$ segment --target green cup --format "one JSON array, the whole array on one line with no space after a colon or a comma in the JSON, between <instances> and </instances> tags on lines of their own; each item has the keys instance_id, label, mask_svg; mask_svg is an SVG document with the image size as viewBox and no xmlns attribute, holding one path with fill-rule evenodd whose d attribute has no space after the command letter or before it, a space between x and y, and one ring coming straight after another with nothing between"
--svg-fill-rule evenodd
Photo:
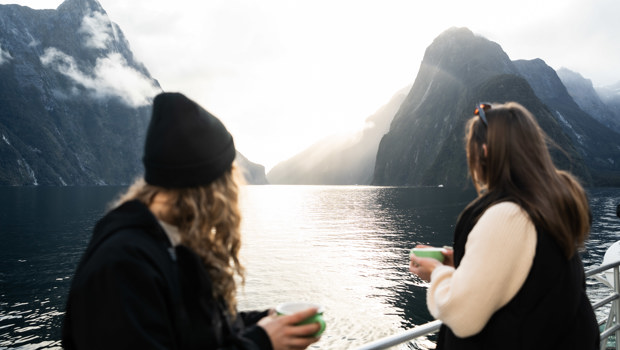
<instances>
[{"instance_id":1,"label":"green cup","mask_svg":"<svg viewBox=\"0 0 620 350\"><path fill-rule=\"evenodd\" d=\"M317 333L313 334L314 338L320 336L324 331L326 327L326 324L323 318L323 307L317 304L310 303L304 302L288 302L286 303L281 303L276 307L276 311L278 315L290 315L311 308L317 308L318 310L316 314L306 319L299 323L299 325L315 323L320 323L320 329Z\"/></svg>"},{"instance_id":2,"label":"green cup","mask_svg":"<svg viewBox=\"0 0 620 350\"><path fill-rule=\"evenodd\" d=\"M443 262L445 258L445 257L442 253L443 250L444 252L444 248L430 247L422 247L418 248L414 248L410 250L410 255L414 255L418 257L426 257L433 258L441 262Z\"/></svg>"}]
</instances>

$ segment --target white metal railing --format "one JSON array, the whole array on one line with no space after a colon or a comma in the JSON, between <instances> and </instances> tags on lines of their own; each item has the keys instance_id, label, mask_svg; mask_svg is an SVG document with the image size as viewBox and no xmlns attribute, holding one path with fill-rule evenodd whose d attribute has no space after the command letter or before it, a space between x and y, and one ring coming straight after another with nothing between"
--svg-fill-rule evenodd
<instances>
[{"instance_id":1,"label":"white metal railing","mask_svg":"<svg viewBox=\"0 0 620 350\"><path fill-rule=\"evenodd\" d=\"M603 320L599 325L605 324L601 334L601 350L608 349L609 337L613 335L614 339L615 345L612 349L620 350L620 296L619 292L620 288L620 275L619 271L620 261L612 262L586 271L586 277L595 279L610 288L611 292L608 296L597 302L592 305L595 310L605 305L610 304L610 308L607 320ZM612 280L608 281L611 274ZM610 271L614 271L610 274L606 273ZM607 276L602 275L602 273L607 274Z\"/></svg>"},{"instance_id":2,"label":"white metal railing","mask_svg":"<svg viewBox=\"0 0 620 350\"><path fill-rule=\"evenodd\" d=\"M620 318L620 260L615 262L589 269L585 272L586 278L593 278L610 288L610 294L606 297L592 305L595 310L608 304L611 304L607 319L599 322L599 327L605 324L601 332L601 350L612 349L620 350ZM355 350L377 350L386 349L399 344L411 341L423 336L429 335L438 331L442 323L438 320L434 320L401 333L379 339L373 342L365 344ZM609 349L608 345L610 336L614 336L615 345ZM609 276L613 276L613 282L607 280ZM606 272L612 272L606 276L602 274Z\"/></svg>"},{"instance_id":3,"label":"white metal railing","mask_svg":"<svg viewBox=\"0 0 620 350\"><path fill-rule=\"evenodd\" d=\"M422 325L418 326L399 334L383 338L371 343L368 343L358 348L357 350L371 350L386 349L393 346L406 342L425 335L431 334L439 330L442 322L438 320L435 320Z\"/></svg>"}]
</instances>

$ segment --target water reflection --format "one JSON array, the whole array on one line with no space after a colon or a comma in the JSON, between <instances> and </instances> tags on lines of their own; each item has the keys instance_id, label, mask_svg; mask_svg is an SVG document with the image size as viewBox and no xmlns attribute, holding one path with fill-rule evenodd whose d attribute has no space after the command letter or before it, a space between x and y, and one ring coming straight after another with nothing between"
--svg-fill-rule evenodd
<instances>
[{"instance_id":1,"label":"water reflection","mask_svg":"<svg viewBox=\"0 0 620 350\"><path fill-rule=\"evenodd\" d=\"M44 187L0 187L0 239L3 243L0 248L0 348L47 349L60 349L60 329L69 282L76 265L89 238L92 227L99 216L104 212L106 205L122 188L106 187L48 188Z\"/></svg>"},{"instance_id":2,"label":"water reflection","mask_svg":"<svg viewBox=\"0 0 620 350\"><path fill-rule=\"evenodd\" d=\"M266 187L248 187L244 194L243 255L249 277L241 300L242 306L251 308L268 306L293 299L308 300L324 304L329 329L317 345L320 349L345 349L354 347L431 319L425 305L425 290L408 272L408 250L417 243L451 244L453 225L457 215L473 197L473 193L456 193L441 189L409 188L290 186L270 186ZM255 212L255 207L264 207Z\"/></svg>"},{"instance_id":3,"label":"water reflection","mask_svg":"<svg viewBox=\"0 0 620 350\"><path fill-rule=\"evenodd\" d=\"M327 329L322 340L312 349L349 349L431 320L425 304L425 285L410 275L408 268L408 251L414 244L450 245L457 215L474 196L472 192L455 192L441 188L406 188L339 186L247 186L242 190L243 238L242 258L247 268L246 286L239 296L241 308L266 308L285 301L306 300L322 303L326 308ZM0 348L43 349L58 349L63 310L70 279L90 235L92 227L104 212L106 206L123 188L91 187L87 188L0 188L0 259ZM615 215L615 208L620 199L620 189L590 189L589 193L593 216L592 234L582 255L587 266L600 263L607 248L620 237L620 220ZM600 299L596 283L589 282L589 294L593 300ZM417 345L402 345L401 349L430 347L421 342Z\"/></svg>"}]
</instances>

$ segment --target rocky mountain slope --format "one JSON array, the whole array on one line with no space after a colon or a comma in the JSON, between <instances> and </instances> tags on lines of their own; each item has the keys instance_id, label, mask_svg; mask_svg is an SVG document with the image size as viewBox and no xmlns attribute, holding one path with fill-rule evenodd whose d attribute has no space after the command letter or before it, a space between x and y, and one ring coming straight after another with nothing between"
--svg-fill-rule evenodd
<instances>
[{"instance_id":1,"label":"rocky mountain slope","mask_svg":"<svg viewBox=\"0 0 620 350\"><path fill-rule=\"evenodd\" d=\"M591 116L596 119L602 124L615 131L620 134L620 104L613 105L613 100L614 94L619 101L620 99L620 94L616 93L610 88L610 92L606 94L604 89L597 91L593 86L591 80L585 78L578 73L564 68L557 70L557 74L570 95L583 111L587 112Z\"/></svg>"},{"instance_id":2,"label":"rocky mountain slope","mask_svg":"<svg viewBox=\"0 0 620 350\"><path fill-rule=\"evenodd\" d=\"M548 66L541 60L535 60L525 61L514 61L521 74L526 77L536 94L549 109L558 123L562 126L563 132L571 139L571 145L575 148L588 170L590 176L584 175L584 179L591 179L590 183L600 185L608 185L620 179L619 173L620 151L620 135L610 127L614 125L613 115L599 99L593 89L579 89L571 94L559 76L566 73L558 73Z\"/></svg>"},{"instance_id":3,"label":"rocky mountain slope","mask_svg":"<svg viewBox=\"0 0 620 350\"><path fill-rule=\"evenodd\" d=\"M97 1L67 0L55 10L37 10L15 5L0 5L0 47L3 59L0 63L0 161L2 165L0 172L0 185L67 185L120 184L130 182L141 172L141 153L150 111L149 103L154 95L161 90L157 81L152 78L145 67L135 59L119 27L109 20L106 13Z\"/></svg>"},{"instance_id":4,"label":"rocky mountain slope","mask_svg":"<svg viewBox=\"0 0 620 350\"><path fill-rule=\"evenodd\" d=\"M110 18L97 0L66 0L55 10L36 10L16 5L0 5L0 185L117 185L130 183L143 172L141 160L144 138L150 115L152 98L163 90L143 64L136 59L121 29ZM264 183L264 174L255 174L261 170L245 159L240 159L239 164L250 177L247 181Z\"/></svg>"},{"instance_id":5,"label":"rocky mountain slope","mask_svg":"<svg viewBox=\"0 0 620 350\"><path fill-rule=\"evenodd\" d=\"M555 72L540 60L529 62L512 62L498 44L476 35L466 28L451 28L440 35L427 49L419 72L409 94L396 115L387 134L382 139L378 151L373 183L377 185L397 185L436 186L441 184L461 187L469 185L463 148L464 123L472 114L475 104L479 101L504 102L517 100L536 115L541 126L550 137L563 151L556 149L551 151L558 166L573 172L587 184L596 185L620 184L620 138L614 137L615 133L580 109L569 95Z\"/></svg>"}]
</instances>

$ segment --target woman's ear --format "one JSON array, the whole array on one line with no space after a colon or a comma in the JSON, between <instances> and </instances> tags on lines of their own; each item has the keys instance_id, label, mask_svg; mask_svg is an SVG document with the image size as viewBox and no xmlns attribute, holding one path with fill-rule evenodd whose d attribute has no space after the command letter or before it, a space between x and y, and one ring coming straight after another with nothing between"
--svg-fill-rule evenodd
<instances>
[{"instance_id":1,"label":"woman's ear","mask_svg":"<svg viewBox=\"0 0 620 350\"><path fill-rule=\"evenodd\" d=\"M486 146L486 144L482 144L482 146L484 158L487 158L488 154L487 144Z\"/></svg>"}]
</instances>

